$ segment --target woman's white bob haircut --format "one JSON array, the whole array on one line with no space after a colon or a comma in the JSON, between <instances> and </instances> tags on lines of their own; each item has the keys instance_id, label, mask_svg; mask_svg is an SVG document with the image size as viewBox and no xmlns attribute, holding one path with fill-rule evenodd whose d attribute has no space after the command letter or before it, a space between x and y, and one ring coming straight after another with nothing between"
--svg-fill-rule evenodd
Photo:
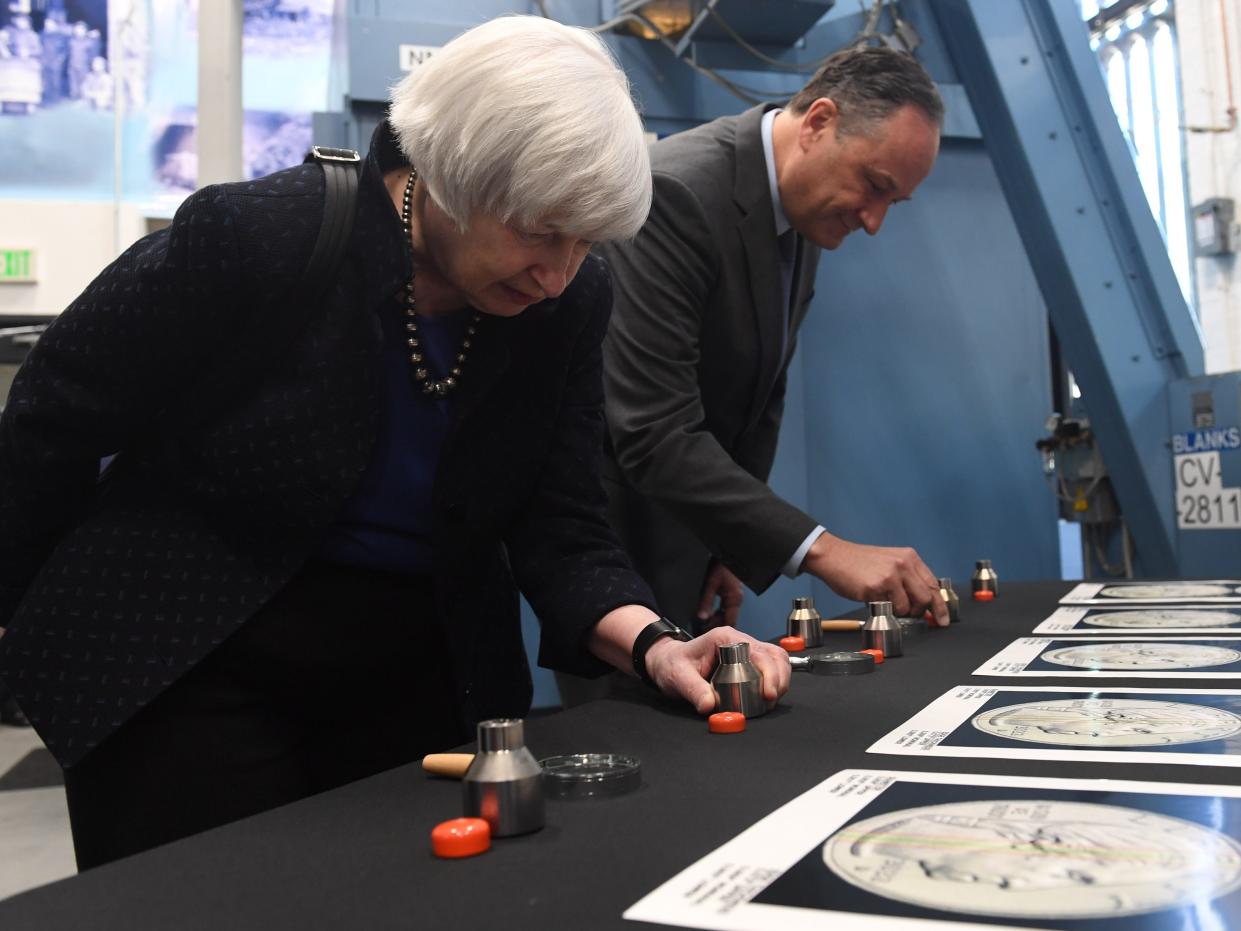
<instances>
[{"instance_id":1,"label":"woman's white bob haircut","mask_svg":"<svg viewBox=\"0 0 1241 931\"><path fill-rule=\"evenodd\" d=\"M444 46L393 87L389 117L403 153L416 168L431 197L464 231L475 208L502 221L532 227L546 225L587 240L627 239L636 234L645 220L651 204L651 171L642 125L631 97L628 80L600 39L589 31L535 16L503 16L471 29Z\"/></svg>"}]
</instances>

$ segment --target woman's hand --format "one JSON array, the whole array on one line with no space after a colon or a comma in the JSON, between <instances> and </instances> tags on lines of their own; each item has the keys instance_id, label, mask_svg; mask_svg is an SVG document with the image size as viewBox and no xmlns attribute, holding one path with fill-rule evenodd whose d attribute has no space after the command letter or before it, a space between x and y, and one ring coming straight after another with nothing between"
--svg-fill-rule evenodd
<instances>
[{"instance_id":1,"label":"woman's hand","mask_svg":"<svg viewBox=\"0 0 1241 931\"><path fill-rule=\"evenodd\" d=\"M751 661L763 676L762 690L763 698L773 703L786 693L789 686L791 671L787 653L779 647L756 640L748 635L729 627L714 628L689 642L676 641L668 637L662 638L650 647L646 655L646 669L662 693L669 696L685 698L701 714L709 714L716 710L717 696L708 681L717 664L719 646L743 641L749 643Z\"/></svg>"},{"instance_id":2,"label":"woman's hand","mask_svg":"<svg viewBox=\"0 0 1241 931\"><path fill-rule=\"evenodd\" d=\"M720 627L684 643L664 636L651 645L645 656L646 670L664 695L686 699L701 715L715 711L717 698L708 680L716 667L719 646L744 641L750 644L751 660L763 676L763 698L773 703L788 690L791 669L786 652L779 647L759 641L730 627ZM630 675L635 675L632 665L632 646L641 630L659 617L648 609L637 605L628 605L612 610L597 623L590 637L589 648L598 657Z\"/></svg>"}]
</instances>

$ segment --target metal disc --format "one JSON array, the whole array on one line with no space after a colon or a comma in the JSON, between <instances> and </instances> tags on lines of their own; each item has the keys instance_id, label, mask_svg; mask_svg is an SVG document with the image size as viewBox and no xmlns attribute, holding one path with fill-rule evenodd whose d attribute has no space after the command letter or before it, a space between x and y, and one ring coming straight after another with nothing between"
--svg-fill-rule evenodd
<instances>
[{"instance_id":1,"label":"metal disc","mask_svg":"<svg viewBox=\"0 0 1241 931\"><path fill-rule=\"evenodd\" d=\"M924 619L920 618L906 617L898 617L897 620L903 639L907 639L917 637L926 633L928 626Z\"/></svg>"},{"instance_id":2,"label":"metal disc","mask_svg":"<svg viewBox=\"0 0 1241 931\"><path fill-rule=\"evenodd\" d=\"M875 667L874 656L866 653L848 652L834 652L808 657L809 671L816 675L834 676L843 675L859 675L873 672Z\"/></svg>"}]
</instances>

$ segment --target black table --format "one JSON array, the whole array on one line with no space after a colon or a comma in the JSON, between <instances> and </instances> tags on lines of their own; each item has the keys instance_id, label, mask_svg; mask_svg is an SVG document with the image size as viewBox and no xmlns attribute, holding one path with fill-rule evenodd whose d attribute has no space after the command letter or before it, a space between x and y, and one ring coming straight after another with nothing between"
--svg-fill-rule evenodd
<instances>
[{"instance_id":1,"label":"black table","mask_svg":"<svg viewBox=\"0 0 1241 931\"><path fill-rule=\"evenodd\" d=\"M903 658L889 660L870 676L828 678L795 673L791 692L777 709L738 735L709 735L704 720L647 694L597 702L527 723L527 742L536 756L589 751L622 752L642 759L643 787L628 796L598 801L549 801L547 828L527 837L498 840L486 855L459 861L438 860L429 852L429 832L436 823L461 814L460 784L426 778L416 765L395 770L0 902L0 929L74 929L338 929L433 928L592 929L653 927L621 920L623 909L785 802L841 769L859 768L1234 784L1239 770L1221 767L930 758L865 754L867 745L958 684L1093 685L1104 687L1210 687L1201 681L1097 680L971 678L972 670L1015 638L1030 634L1070 585L1051 583L1006 583L1002 598L988 605L962 601L963 623L910 640ZM827 634L828 646L856 649L860 634Z\"/></svg>"}]
</instances>

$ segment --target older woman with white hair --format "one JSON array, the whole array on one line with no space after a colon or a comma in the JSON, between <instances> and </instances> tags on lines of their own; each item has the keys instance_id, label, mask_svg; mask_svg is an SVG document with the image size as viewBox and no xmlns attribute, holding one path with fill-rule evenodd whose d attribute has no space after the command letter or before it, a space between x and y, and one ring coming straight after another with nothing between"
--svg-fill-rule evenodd
<instances>
[{"instance_id":1,"label":"older woman with white hair","mask_svg":"<svg viewBox=\"0 0 1241 931\"><path fill-rule=\"evenodd\" d=\"M313 164L196 192L167 229L139 241L99 276L44 334L17 376L0 425L0 676L63 766L78 863L83 869L463 743L477 720L526 713L532 695L518 618L519 590L542 620L541 664L587 676L620 667L707 712L715 705L707 676L719 641L745 636L719 630L691 642L665 621L607 525L598 473L602 439L600 349L611 305L610 277L592 242L635 234L649 209L651 179L642 132L623 73L592 34L533 17L508 17L465 32L395 87L389 118L376 129L358 182L356 220L338 272L320 294L300 290L325 213L325 174ZM788 664L780 651L755 644L770 700L788 688Z\"/></svg>"}]
</instances>

